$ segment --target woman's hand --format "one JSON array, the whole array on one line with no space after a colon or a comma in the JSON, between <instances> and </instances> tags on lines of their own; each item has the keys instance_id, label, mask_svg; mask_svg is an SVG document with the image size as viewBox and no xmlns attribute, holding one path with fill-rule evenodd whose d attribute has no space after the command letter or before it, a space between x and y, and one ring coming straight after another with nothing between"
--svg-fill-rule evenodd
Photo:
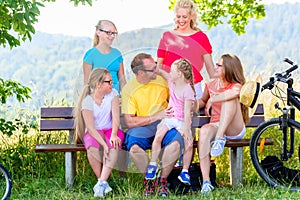
<instances>
[{"instance_id":1,"label":"woman's hand","mask_svg":"<svg viewBox=\"0 0 300 200\"><path fill-rule=\"evenodd\" d=\"M110 139L110 143L114 148L118 148L121 144L121 141L119 137L115 135L111 135Z\"/></svg>"},{"instance_id":2,"label":"woman's hand","mask_svg":"<svg viewBox=\"0 0 300 200\"><path fill-rule=\"evenodd\" d=\"M205 115L210 117L210 110L212 106L211 98L210 97L206 103L205 108Z\"/></svg>"}]
</instances>

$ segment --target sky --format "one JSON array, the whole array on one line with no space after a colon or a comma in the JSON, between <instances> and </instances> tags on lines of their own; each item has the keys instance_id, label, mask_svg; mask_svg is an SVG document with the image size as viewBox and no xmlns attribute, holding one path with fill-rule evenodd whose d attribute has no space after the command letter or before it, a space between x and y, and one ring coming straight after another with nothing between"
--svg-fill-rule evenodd
<instances>
[{"instance_id":1,"label":"sky","mask_svg":"<svg viewBox=\"0 0 300 200\"><path fill-rule=\"evenodd\" d=\"M142 28L149 28L156 27L173 23L174 14L173 11L168 9L169 4L169 0L93 0L93 6L85 5L86 6L80 5L76 7L67 0L56 0L56 2L45 3L45 7L40 9L39 21L35 27L37 31L40 31L53 34L60 34L76 36L82 36L93 37L96 25L100 19L108 19L112 21L116 24L119 33L130 31ZM262 2L267 3L300 2L300 0L265 0Z\"/></svg>"}]
</instances>

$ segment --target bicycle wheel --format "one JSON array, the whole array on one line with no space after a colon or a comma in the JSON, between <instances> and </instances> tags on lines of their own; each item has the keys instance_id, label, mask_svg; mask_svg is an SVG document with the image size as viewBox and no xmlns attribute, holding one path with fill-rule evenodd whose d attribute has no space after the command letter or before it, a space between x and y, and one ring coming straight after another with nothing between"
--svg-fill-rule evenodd
<instances>
[{"instance_id":1,"label":"bicycle wheel","mask_svg":"<svg viewBox=\"0 0 300 200\"><path fill-rule=\"evenodd\" d=\"M250 143L250 151L252 162L256 170L262 179L270 185L275 188L283 188L291 190L296 191L300 190L300 171L299 152L300 136L299 131L295 129L294 136L294 151L290 158L286 160L282 160L281 157L283 142L283 135L281 127L281 119L277 118L274 118L259 125L252 135ZM291 130L292 124L288 121L287 136L287 149L289 150L291 146L291 142L290 141L292 129ZM272 145L268 144L270 140L274 141Z\"/></svg>"},{"instance_id":2,"label":"bicycle wheel","mask_svg":"<svg viewBox=\"0 0 300 200\"><path fill-rule=\"evenodd\" d=\"M7 200L10 196L12 187L12 183L10 175L7 169L1 164L0 165L0 194L1 200Z\"/></svg>"}]
</instances>

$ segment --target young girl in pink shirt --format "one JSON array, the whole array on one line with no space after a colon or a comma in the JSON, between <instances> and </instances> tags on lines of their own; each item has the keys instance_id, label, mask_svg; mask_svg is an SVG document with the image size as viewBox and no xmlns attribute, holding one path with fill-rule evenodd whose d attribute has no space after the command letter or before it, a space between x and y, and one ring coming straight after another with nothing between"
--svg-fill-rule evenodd
<instances>
[{"instance_id":1,"label":"young girl in pink shirt","mask_svg":"<svg viewBox=\"0 0 300 200\"><path fill-rule=\"evenodd\" d=\"M194 103L196 102L195 95L195 91L193 79L192 67L190 63L185 59L179 59L172 63L170 73L160 69L160 73L168 82L170 98L168 107L173 111L173 117L169 118L165 118L158 124L157 129L154 140L152 144L152 153L150 163L145 177L147 180L151 180L155 179L157 170L157 166L156 161L158 157L161 150L161 143L167 131L173 128L175 128L182 134L185 139L185 144L189 143L193 143L193 138L191 130L191 121Z\"/></svg>"}]
</instances>

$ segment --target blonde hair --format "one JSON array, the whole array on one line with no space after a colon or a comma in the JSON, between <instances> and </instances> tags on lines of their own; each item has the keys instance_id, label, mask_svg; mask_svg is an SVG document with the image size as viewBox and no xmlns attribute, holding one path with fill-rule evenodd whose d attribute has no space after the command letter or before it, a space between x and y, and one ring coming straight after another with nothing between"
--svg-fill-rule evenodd
<instances>
[{"instance_id":1,"label":"blonde hair","mask_svg":"<svg viewBox=\"0 0 300 200\"><path fill-rule=\"evenodd\" d=\"M222 67L224 68L224 72L225 80L230 83L239 83L242 85L244 85L246 81L246 79L244 75L244 71L241 63L239 58L235 55L231 54L225 54L220 57L224 60L223 61ZM242 104L241 103L241 108L243 116L243 119L246 125L249 122L249 118L248 107L247 107Z\"/></svg>"},{"instance_id":2,"label":"blonde hair","mask_svg":"<svg viewBox=\"0 0 300 200\"><path fill-rule=\"evenodd\" d=\"M174 11L177 12L178 9L181 8L187 9L189 14L195 16L191 19L190 24L190 28L197 31L202 31L196 26L198 26L197 19L197 8L193 1L189 0L178 0L176 3ZM176 24L175 25L174 29L176 30L178 28Z\"/></svg>"},{"instance_id":3,"label":"blonde hair","mask_svg":"<svg viewBox=\"0 0 300 200\"><path fill-rule=\"evenodd\" d=\"M98 36L96 31L99 29L102 29L103 24L108 23L112 24L114 27L117 32L117 30L116 26L112 21L108 20L99 20L96 26L95 26L96 28L94 36L93 45L94 46L98 45L100 40L99 41L99 36Z\"/></svg>"},{"instance_id":4,"label":"blonde hair","mask_svg":"<svg viewBox=\"0 0 300 200\"><path fill-rule=\"evenodd\" d=\"M181 59L174 61L174 63L175 67L176 65L177 70L181 72L183 75L185 79L190 85L192 88L194 92L195 103L194 103L193 107L193 111L197 112L196 111L198 106L197 104L198 104L196 97L196 91L194 85L194 78L192 69L192 65L190 63L187 59Z\"/></svg>"},{"instance_id":5,"label":"blonde hair","mask_svg":"<svg viewBox=\"0 0 300 200\"><path fill-rule=\"evenodd\" d=\"M107 69L101 68L96 68L98 69L94 69L90 74L87 85L85 85L81 94L79 100L77 104L76 109L74 109L75 113L75 123L74 121L75 127L75 137L74 142L77 143L78 143L83 140L82 139L85 133L85 126L84 121L81 110L82 106L82 102L84 98L94 92L95 89L97 85L97 83L102 82L105 80L107 74L109 74L109 72Z\"/></svg>"}]
</instances>

